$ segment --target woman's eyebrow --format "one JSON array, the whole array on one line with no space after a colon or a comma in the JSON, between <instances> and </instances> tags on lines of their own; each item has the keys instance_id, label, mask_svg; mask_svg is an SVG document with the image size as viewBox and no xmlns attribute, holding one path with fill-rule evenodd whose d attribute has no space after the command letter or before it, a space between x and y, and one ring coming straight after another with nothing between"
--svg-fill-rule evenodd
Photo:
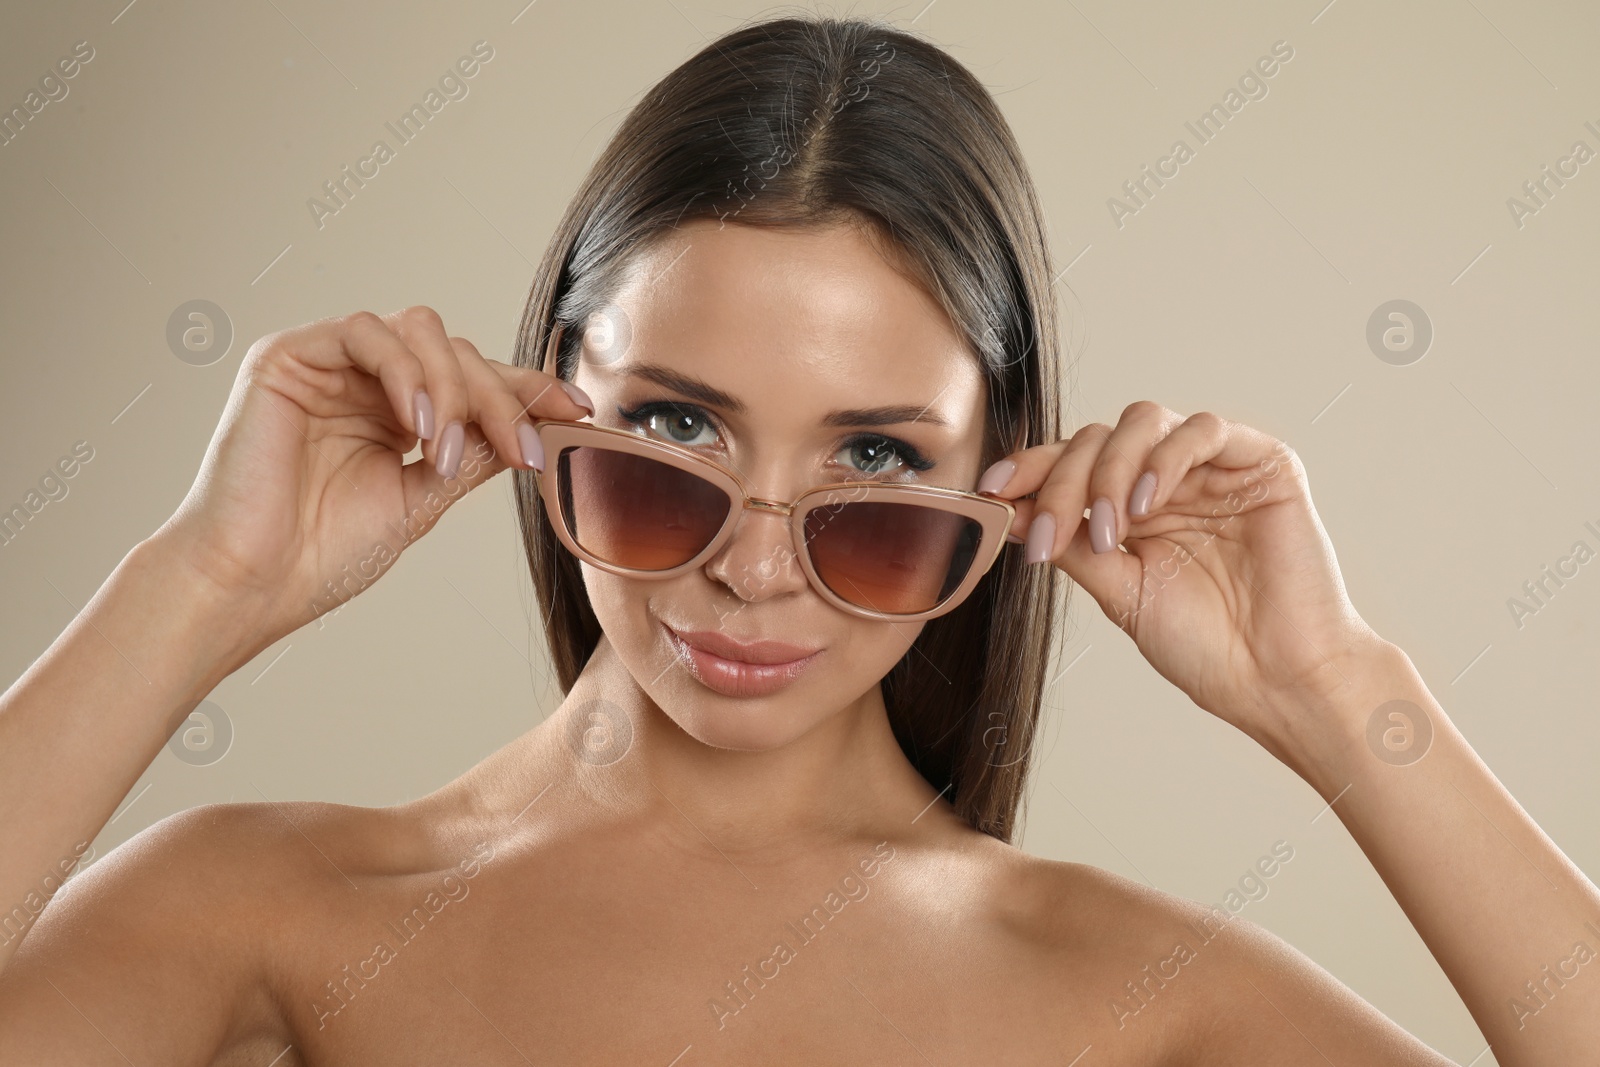
<instances>
[{"instance_id":1,"label":"woman's eyebrow","mask_svg":"<svg viewBox=\"0 0 1600 1067\"><path fill-rule=\"evenodd\" d=\"M876 408L837 410L830 413L823 418L824 425L846 427L865 427L914 422L922 422L942 426L949 426L949 422L941 416L928 410L928 405L916 405L908 404L884 406Z\"/></svg>"},{"instance_id":2,"label":"woman's eyebrow","mask_svg":"<svg viewBox=\"0 0 1600 1067\"><path fill-rule=\"evenodd\" d=\"M625 376L645 379L707 404L737 415L749 414L746 405L736 397L700 379L657 364L634 362L621 368ZM844 427L860 427L912 422L922 422L949 427L949 421L928 409L930 405L903 404L861 409L836 410L827 414L822 420L825 425Z\"/></svg>"}]
</instances>

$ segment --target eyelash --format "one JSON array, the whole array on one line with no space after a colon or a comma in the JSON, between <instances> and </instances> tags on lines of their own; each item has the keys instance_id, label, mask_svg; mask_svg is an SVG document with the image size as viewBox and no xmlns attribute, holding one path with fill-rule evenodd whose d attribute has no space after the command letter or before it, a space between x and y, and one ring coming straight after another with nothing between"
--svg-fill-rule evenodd
<instances>
[{"instance_id":1,"label":"eyelash","mask_svg":"<svg viewBox=\"0 0 1600 1067\"><path fill-rule=\"evenodd\" d=\"M708 412L696 405L672 401L650 401L628 409L618 406L617 415L632 426L643 427L654 415L689 415L702 419L721 435L721 428ZM900 439L881 434L864 433L854 435L839 444L841 449L860 444L873 443L887 444L908 470L920 473L931 469L935 464L912 445Z\"/></svg>"}]
</instances>

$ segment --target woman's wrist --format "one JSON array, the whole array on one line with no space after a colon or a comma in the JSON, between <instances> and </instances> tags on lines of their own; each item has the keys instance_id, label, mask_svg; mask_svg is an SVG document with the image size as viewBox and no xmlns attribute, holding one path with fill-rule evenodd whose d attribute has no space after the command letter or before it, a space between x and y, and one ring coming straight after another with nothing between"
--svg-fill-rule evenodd
<instances>
[{"instance_id":1,"label":"woman's wrist","mask_svg":"<svg viewBox=\"0 0 1600 1067\"><path fill-rule=\"evenodd\" d=\"M183 694L197 702L272 642L258 631L266 606L244 591L224 587L198 566L182 538L163 529L132 548L114 574L117 594L125 594L152 627L160 632L166 650L161 667Z\"/></svg>"},{"instance_id":2,"label":"woman's wrist","mask_svg":"<svg viewBox=\"0 0 1600 1067\"><path fill-rule=\"evenodd\" d=\"M1396 763L1408 759L1408 747L1425 744L1431 722L1439 713L1404 649L1375 635L1349 645L1341 654L1331 659L1320 683L1274 699L1277 728L1271 736L1257 739L1271 752L1327 798L1337 794L1347 782L1342 776L1351 758L1373 757Z\"/></svg>"}]
</instances>

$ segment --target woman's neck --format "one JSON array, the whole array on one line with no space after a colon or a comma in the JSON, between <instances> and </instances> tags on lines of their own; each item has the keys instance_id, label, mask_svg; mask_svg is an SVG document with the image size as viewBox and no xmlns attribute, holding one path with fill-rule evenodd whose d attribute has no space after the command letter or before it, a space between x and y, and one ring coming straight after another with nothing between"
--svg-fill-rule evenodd
<instances>
[{"instance_id":1,"label":"woman's neck","mask_svg":"<svg viewBox=\"0 0 1600 1067\"><path fill-rule=\"evenodd\" d=\"M758 751L719 748L702 742L675 721L644 691L604 635L563 703L539 731L549 745L564 744L565 756L580 791L613 819L661 826L662 830L730 854L792 853L796 848L823 847L892 830L900 834L926 810L928 823L942 822L929 807L937 793L908 761L894 736L878 684L788 743Z\"/></svg>"}]
</instances>

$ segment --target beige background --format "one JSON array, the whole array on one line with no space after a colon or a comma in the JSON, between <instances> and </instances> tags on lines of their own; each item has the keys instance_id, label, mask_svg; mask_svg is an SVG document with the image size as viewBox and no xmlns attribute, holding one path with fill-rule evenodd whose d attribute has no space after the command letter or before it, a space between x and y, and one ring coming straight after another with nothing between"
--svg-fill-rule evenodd
<instances>
[{"instance_id":1,"label":"beige background","mask_svg":"<svg viewBox=\"0 0 1600 1067\"><path fill-rule=\"evenodd\" d=\"M1042 191L1078 375L1069 424L1108 420L1146 396L1186 413L1207 408L1265 429L1299 449L1356 605L1377 630L1406 649L1466 736L1528 810L1586 872L1599 872L1595 630L1600 564L1587 566L1519 630L1506 602L1600 523L1594 455L1600 161L1590 163L1519 229L1505 202L1580 139L1600 151L1596 8L1576 1L1146 3L920 1L832 9L889 14L946 47L998 94ZM81 439L95 456L0 554L6 608L0 671L8 685L50 643L124 553L171 514L191 482L245 349L264 333L327 315L427 302L495 359L507 356L534 260L593 157L643 90L714 35L783 8L729 0L327 5L313 2L28 4L7 0L0 43L0 105L9 110L80 39L96 56L0 155L4 389L0 389L0 510L9 510ZM1039 855L1089 862L1198 900L1217 901L1277 839L1296 854L1243 914L1276 931L1431 1045L1464 1064L1484 1049L1475 1025L1346 830L1303 781L1159 678L1085 595L1074 606L1023 845ZM390 574L334 617L282 640L212 694L236 732L223 758L199 767L163 751L95 845L97 856L172 812L211 801L305 798L381 806L431 791L546 714L559 697L529 629L531 588L520 557L507 480L470 496ZM480 39L495 50L469 87L321 230L305 204ZM1106 203L1280 39L1295 52L1256 99L1120 229ZM1368 316L1393 297L1419 303L1437 331L1426 357L1407 367L1380 362L1364 340ZM180 362L164 339L168 315L195 297L219 303L236 331L227 356L205 368Z\"/></svg>"}]
</instances>

